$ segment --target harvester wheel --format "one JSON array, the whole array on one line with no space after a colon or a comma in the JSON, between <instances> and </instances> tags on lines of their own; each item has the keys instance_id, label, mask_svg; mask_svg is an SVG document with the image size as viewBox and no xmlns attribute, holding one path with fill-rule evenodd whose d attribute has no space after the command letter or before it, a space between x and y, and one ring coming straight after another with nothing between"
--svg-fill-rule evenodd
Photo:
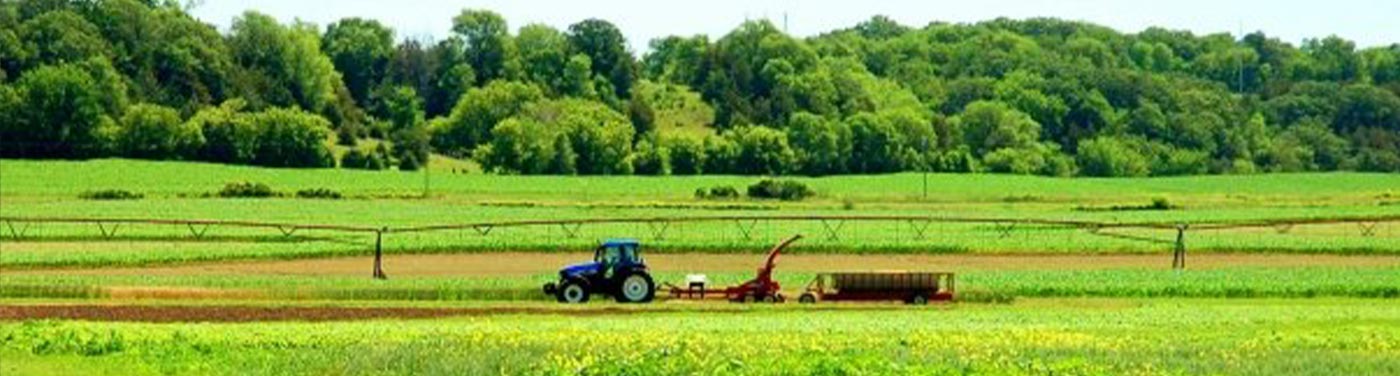
<instances>
[{"instance_id":1,"label":"harvester wheel","mask_svg":"<svg viewBox=\"0 0 1400 376\"><path fill-rule=\"evenodd\" d=\"M764 303L774 304L778 302L777 297L773 295L766 295L762 297L761 301Z\"/></svg>"},{"instance_id":2,"label":"harvester wheel","mask_svg":"<svg viewBox=\"0 0 1400 376\"><path fill-rule=\"evenodd\" d=\"M815 304L817 301L816 295L811 293L803 293L799 298L799 303L806 304Z\"/></svg>"},{"instance_id":3,"label":"harvester wheel","mask_svg":"<svg viewBox=\"0 0 1400 376\"><path fill-rule=\"evenodd\" d=\"M628 275L621 279L619 290L615 295L617 301L623 303L644 303L652 301L655 295L655 286L651 277L645 273L637 273Z\"/></svg>"},{"instance_id":4,"label":"harvester wheel","mask_svg":"<svg viewBox=\"0 0 1400 376\"><path fill-rule=\"evenodd\" d=\"M557 299L561 302L574 304L588 302L590 294L587 287L578 281L572 280L565 281L558 291Z\"/></svg>"},{"instance_id":5,"label":"harvester wheel","mask_svg":"<svg viewBox=\"0 0 1400 376\"><path fill-rule=\"evenodd\" d=\"M744 303L754 303L758 300L757 299L756 295L750 294L745 294L742 299L743 304Z\"/></svg>"}]
</instances>

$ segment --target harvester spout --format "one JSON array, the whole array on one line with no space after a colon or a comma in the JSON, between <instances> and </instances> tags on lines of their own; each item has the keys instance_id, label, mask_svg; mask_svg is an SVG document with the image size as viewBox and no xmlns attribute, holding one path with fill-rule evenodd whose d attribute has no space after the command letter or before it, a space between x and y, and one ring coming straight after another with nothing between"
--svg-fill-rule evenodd
<instances>
[{"instance_id":1,"label":"harvester spout","mask_svg":"<svg viewBox=\"0 0 1400 376\"><path fill-rule=\"evenodd\" d=\"M797 234L785 240L770 250L766 263L760 271L761 276L770 274L776 265L776 260L778 256L783 250L796 241L801 239L803 235Z\"/></svg>"}]
</instances>

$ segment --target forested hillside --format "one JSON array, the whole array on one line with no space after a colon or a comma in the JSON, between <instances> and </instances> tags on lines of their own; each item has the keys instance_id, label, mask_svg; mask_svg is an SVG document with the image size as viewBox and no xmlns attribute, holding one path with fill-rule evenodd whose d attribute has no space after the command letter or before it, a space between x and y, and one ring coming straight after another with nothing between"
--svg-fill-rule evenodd
<instances>
[{"instance_id":1,"label":"forested hillside","mask_svg":"<svg viewBox=\"0 0 1400 376\"><path fill-rule=\"evenodd\" d=\"M630 51L622 32L607 20L587 19L560 30L542 24L512 25L489 10L465 10L454 18L450 37L439 41L406 39L375 20L350 18L326 26L283 22L255 11L245 13L223 32L190 16L178 2L155 0L6 0L0 3L0 158L130 158L207 161L266 166L418 169L432 152L478 161L486 171L527 174L858 174L917 170L1087 176L1136 176L1336 170L1400 172L1400 45L1362 49L1339 37L1311 38L1298 47L1260 33L1200 35L1160 28L1129 34L1091 24L1050 19L996 20L973 24L900 25L882 17L810 38L794 38L767 21L748 21L722 37L676 36L650 41L649 51ZM332 152L336 143L353 149L347 153Z\"/></svg>"}]
</instances>

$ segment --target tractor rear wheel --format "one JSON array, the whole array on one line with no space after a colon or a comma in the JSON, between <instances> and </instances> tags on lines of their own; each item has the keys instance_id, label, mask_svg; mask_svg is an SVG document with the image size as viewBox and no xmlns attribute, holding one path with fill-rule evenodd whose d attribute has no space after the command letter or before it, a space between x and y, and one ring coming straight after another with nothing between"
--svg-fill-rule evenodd
<instances>
[{"instance_id":1,"label":"tractor rear wheel","mask_svg":"<svg viewBox=\"0 0 1400 376\"><path fill-rule=\"evenodd\" d=\"M576 280L565 281L558 290L557 300L564 303L576 304L588 302L590 295L588 288L582 283Z\"/></svg>"},{"instance_id":2,"label":"tractor rear wheel","mask_svg":"<svg viewBox=\"0 0 1400 376\"><path fill-rule=\"evenodd\" d=\"M651 277L645 273L635 273L623 277L619 286L619 291L615 294L616 301L624 303L644 303L652 301L655 295L655 286Z\"/></svg>"}]
</instances>

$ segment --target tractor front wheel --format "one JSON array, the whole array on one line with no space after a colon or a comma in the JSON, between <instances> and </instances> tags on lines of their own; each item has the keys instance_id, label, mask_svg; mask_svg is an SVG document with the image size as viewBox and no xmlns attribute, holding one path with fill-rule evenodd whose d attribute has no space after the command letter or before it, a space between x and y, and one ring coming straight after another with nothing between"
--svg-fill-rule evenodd
<instances>
[{"instance_id":1,"label":"tractor front wheel","mask_svg":"<svg viewBox=\"0 0 1400 376\"><path fill-rule=\"evenodd\" d=\"M574 304L584 303L589 300L590 294L587 287L581 282L574 280L570 280L565 282L557 289L557 300L560 302Z\"/></svg>"}]
</instances>

